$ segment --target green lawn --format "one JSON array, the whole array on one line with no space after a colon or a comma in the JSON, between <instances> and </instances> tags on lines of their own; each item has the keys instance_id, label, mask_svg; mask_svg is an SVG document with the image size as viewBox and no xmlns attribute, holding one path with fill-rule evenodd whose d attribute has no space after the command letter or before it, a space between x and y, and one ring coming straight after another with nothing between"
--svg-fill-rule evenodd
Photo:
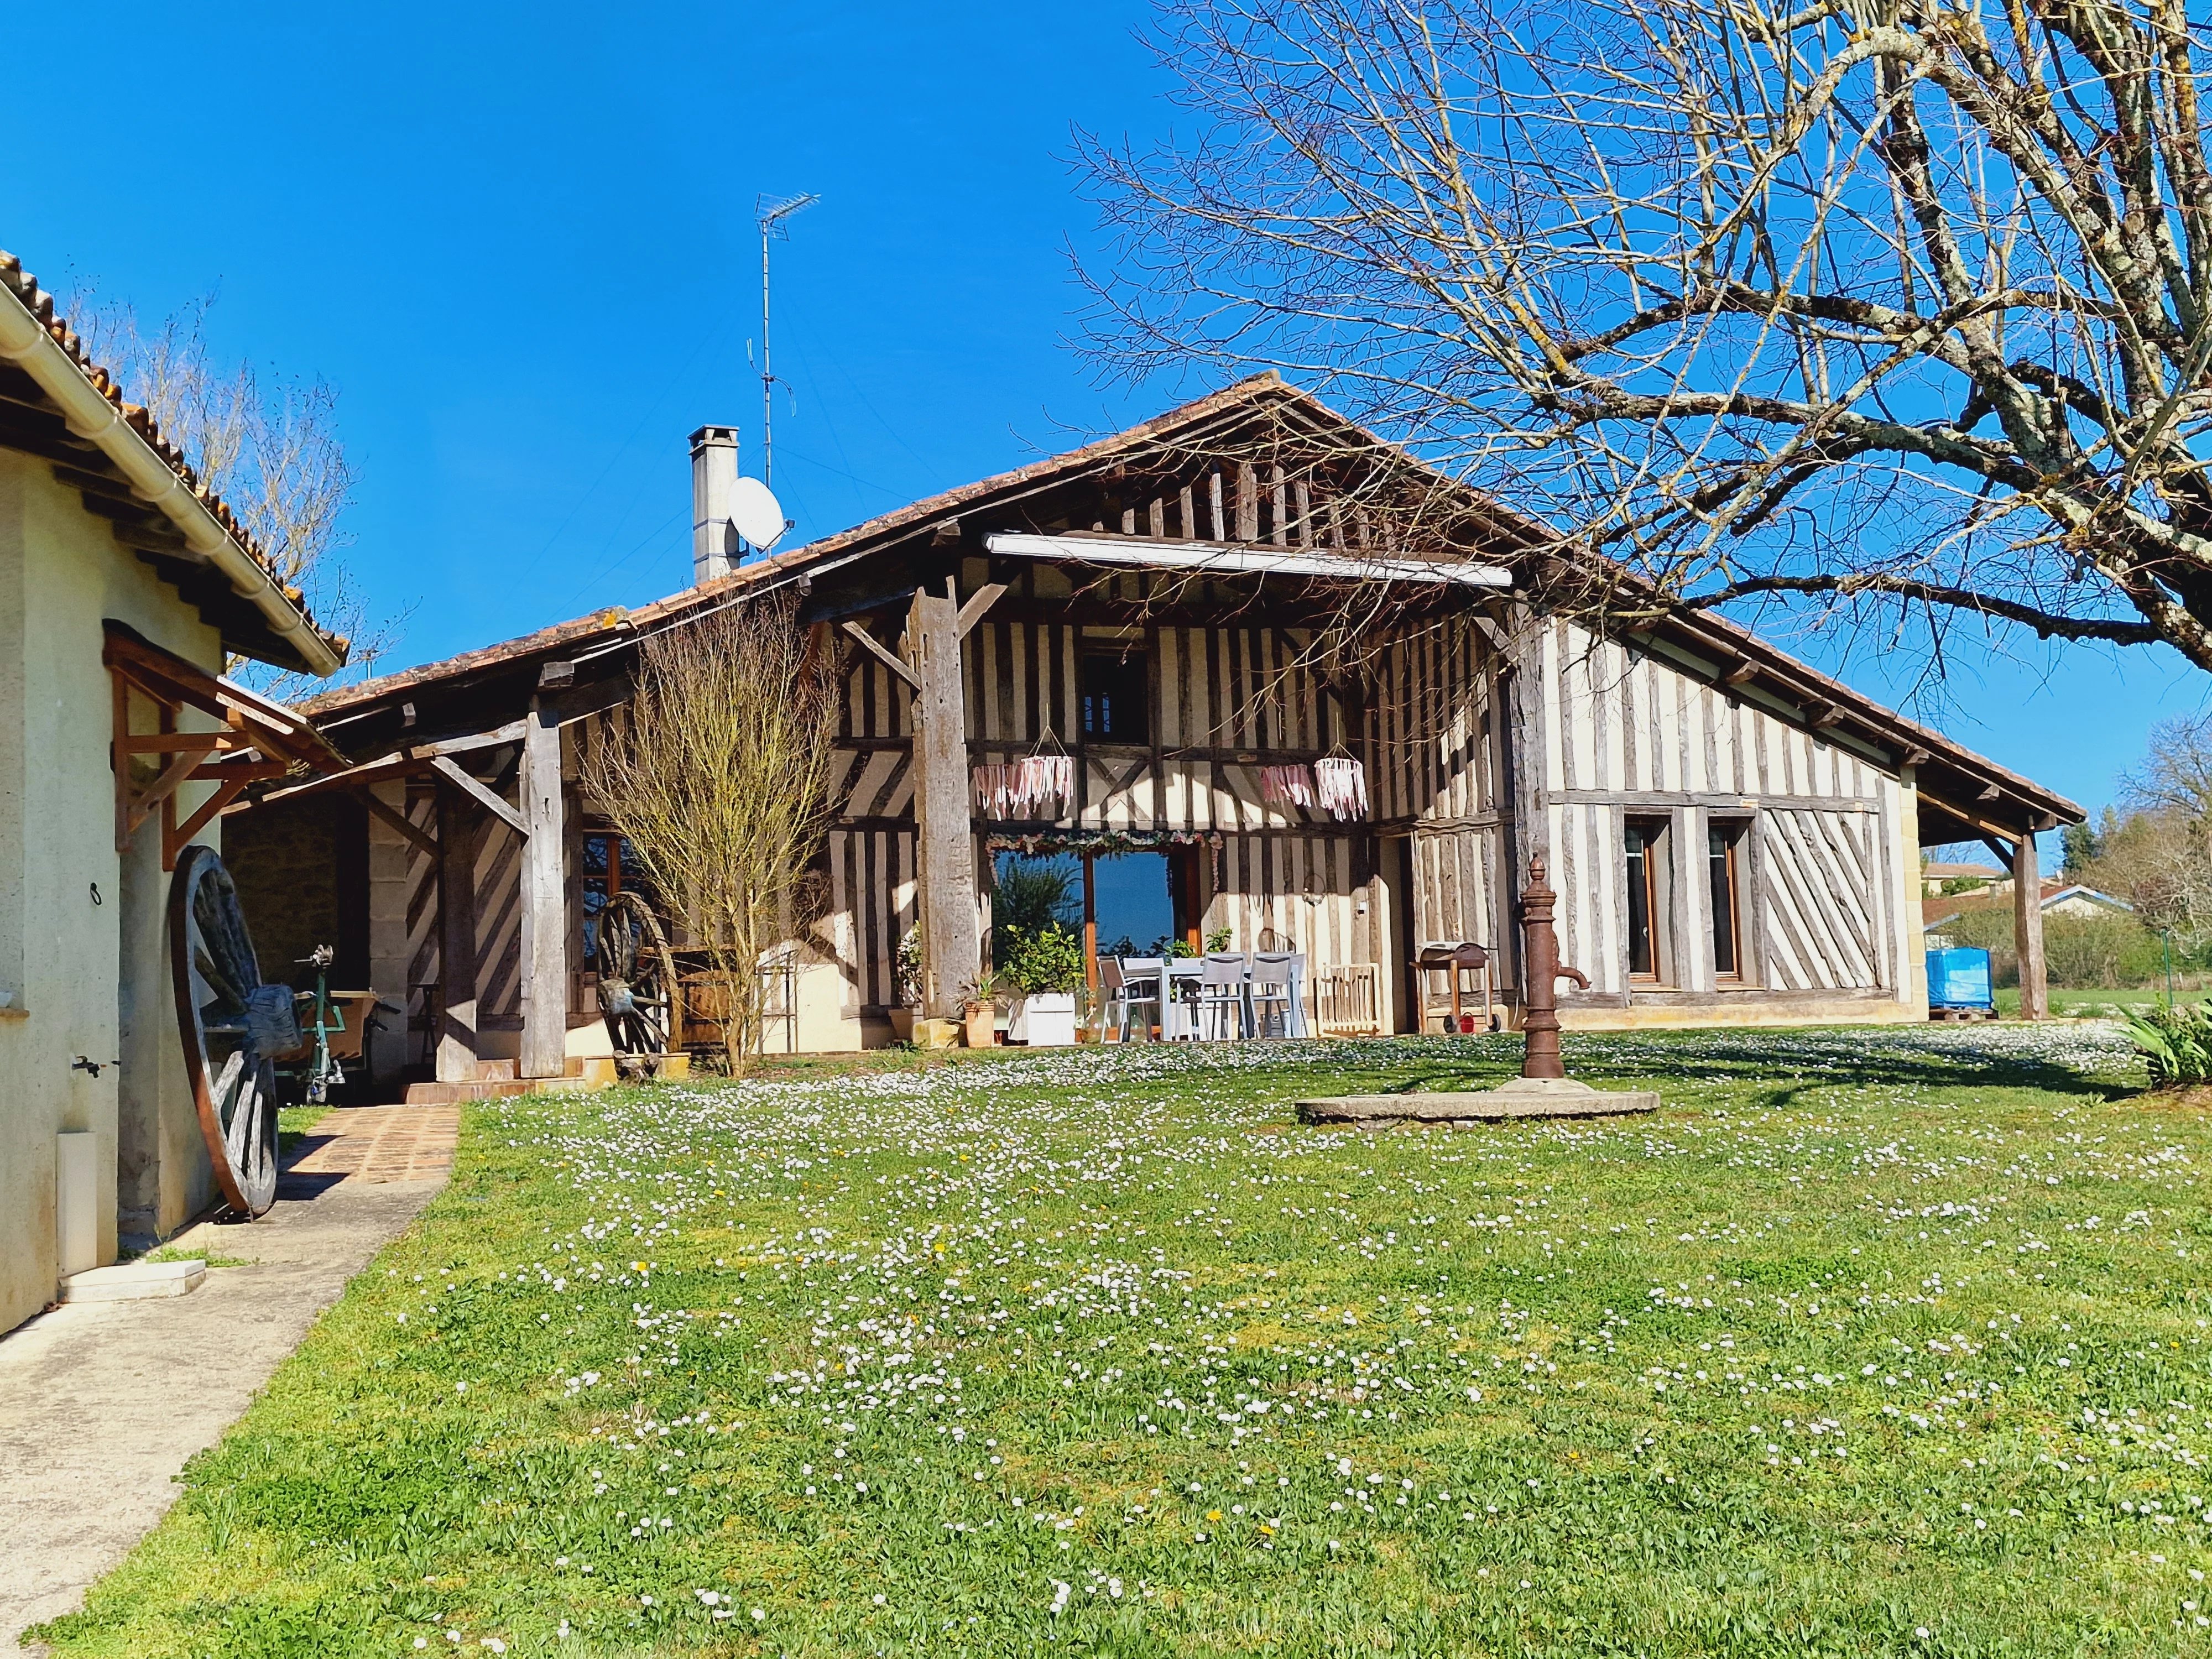
<instances>
[{"instance_id":1,"label":"green lawn","mask_svg":"<svg viewBox=\"0 0 2212 1659\"><path fill-rule=\"evenodd\" d=\"M1518 1052L1510 1038L1063 1054L779 1073L743 1086L678 1085L501 1103L471 1111L452 1187L357 1282L222 1446L195 1461L169 1519L50 1639L62 1656L844 1654L2145 1655L2208 1652L2208 1214L2199 1188L2212 1115L2148 1099L2111 1027L2083 1025L1570 1038L1569 1061L1592 1080L1650 1080L1668 1098L1656 1118L1367 1136L1297 1127L1287 1103L1302 1093L1453 1085L1504 1074Z\"/></svg>"},{"instance_id":2,"label":"green lawn","mask_svg":"<svg viewBox=\"0 0 2212 1659\"><path fill-rule=\"evenodd\" d=\"M2114 1018L2123 1012L2146 1009L2164 1003L2166 994L2162 987L2155 988L2085 989L2051 988L2047 994L2052 1016L2075 1018ZM2017 987L1998 988L1992 993L2001 1018L2012 1018L2018 1016L2020 994ZM2205 992L2183 989L2177 993L2178 1000L2189 1003L2204 1000Z\"/></svg>"}]
</instances>

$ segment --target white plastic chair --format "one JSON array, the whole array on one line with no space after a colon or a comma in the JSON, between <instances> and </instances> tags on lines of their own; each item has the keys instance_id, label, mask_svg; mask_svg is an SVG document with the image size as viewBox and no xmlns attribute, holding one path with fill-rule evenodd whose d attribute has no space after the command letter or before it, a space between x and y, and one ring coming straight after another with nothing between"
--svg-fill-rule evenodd
<instances>
[{"instance_id":1,"label":"white plastic chair","mask_svg":"<svg viewBox=\"0 0 2212 1659\"><path fill-rule=\"evenodd\" d=\"M1304 1037L1309 1035L1302 994L1305 959L1303 953L1259 951L1253 955L1249 995L1255 1035Z\"/></svg>"},{"instance_id":2,"label":"white plastic chair","mask_svg":"<svg viewBox=\"0 0 2212 1659\"><path fill-rule=\"evenodd\" d=\"M1099 963L1102 987L1108 999L1106 1021L1116 1025L1119 1042L1129 1042L1134 1010L1149 1007L1156 1015L1162 1012L1163 961L1158 958L1120 958L1102 957ZM1149 1015L1140 1024L1146 1040L1152 1037L1154 1021Z\"/></svg>"},{"instance_id":3,"label":"white plastic chair","mask_svg":"<svg viewBox=\"0 0 2212 1659\"><path fill-rule=\"evenodd\" d=\"M1253 1017L1249 997L1249 962L1242 953L1215 952L1205 956L1200 972L1197 1010L1199 1035L1209 1040L1244 1039L1252 1036Z\"/></svg>"},{"instance_id":4,"label":"white plastic chair","mask_svg":"<svg viewBox=\"0 0 2212 1659\"><path fill-rule=\"evenodd\" d=\"M1199 1000L1202 986L1202 963L1188 957L1164 959L1162 1033L1170 1039L1195 1041L1200 1037Z\"/></svg>"}]
</instances>

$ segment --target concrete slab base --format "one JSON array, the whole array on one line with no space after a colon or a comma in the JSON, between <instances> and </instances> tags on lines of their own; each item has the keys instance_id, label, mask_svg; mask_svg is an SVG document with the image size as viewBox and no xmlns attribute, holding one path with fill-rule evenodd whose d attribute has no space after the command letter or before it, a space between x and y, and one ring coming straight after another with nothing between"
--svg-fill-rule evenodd
<instances>
[{"instance_id":1,"label":"concrete slab base","mask_svg":"<svg viewBox=\"0 0 2212 1659\"><path fill-rule=\"evenodd\" d=\"M1515 1079L1494 1090L1475 1091L1324 1097L1297 1102L1299 1121L1310 1124L1377 1129L1404 1124L1442 1124L1470 1128L1486 1123L1540 1118L1589 1118L1654 1112L1661 1103L1656 1091L1598 1090L1572 1079Z\"/></svg>"},{"instance_id":2,"label":"concrete slab base","mask_svg":"<svg viewBox=\"0 0 2212 1659\"><path fill-rule=\"evenodd\" d=\"M276 1206L258 1222L202 1222L171 1242L174 1249L242 1263L213 1270L195 1294L122 1302L74 1300L34 1318L0 1340L0 1655L16 1655L21 1630L77 1607L88 1585L122 1559L176 1498L175 1474L192 1454L214 1443L358 1270L439 1191L453 1149L452 1111L445 1112L441 1144L409 1133L404 1158L392 1150L397 1120L413 1128L432 1115L417 1108L337 1110L317 1127L318 1155L299 1160L279 1181Z\"/></svg>"},{"instance_id":3,"label":"concrete slab base","mask_svg":"<svg viewBox=\"0 0 2212 1659\"><path fill-rule=\"evenodd\" d=\"M61 1301L65 1304L126 1301L183 1296L199 1287L207 1278L206 1263L199 1259L155 1262L134 1261L90 1269L68 1276L61 1281Z\"/></svg>"}]
</instances>

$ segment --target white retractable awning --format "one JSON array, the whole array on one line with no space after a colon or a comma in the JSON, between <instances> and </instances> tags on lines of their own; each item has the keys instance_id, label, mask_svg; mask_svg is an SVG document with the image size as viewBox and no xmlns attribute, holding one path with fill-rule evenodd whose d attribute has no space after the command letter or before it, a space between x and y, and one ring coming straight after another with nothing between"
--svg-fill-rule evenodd
<instances>
[{"instance_id":1,"label":"white retractable awning","mask_svg":"<svg viewBox=\"0 0 2212 1659\"><path fill-rule=\"evenodd\" d=\"M985 537L985 548L994 555L1075 561L1089 563L1236 574L1283 574L1360 580L1429 582L1499 589L1511 587L1512 573L1501 568L1472 562L1451 562L1218 543L1163 541L1096 534L1043 534L1000 532Z\"/></svg>"}]
</instances>

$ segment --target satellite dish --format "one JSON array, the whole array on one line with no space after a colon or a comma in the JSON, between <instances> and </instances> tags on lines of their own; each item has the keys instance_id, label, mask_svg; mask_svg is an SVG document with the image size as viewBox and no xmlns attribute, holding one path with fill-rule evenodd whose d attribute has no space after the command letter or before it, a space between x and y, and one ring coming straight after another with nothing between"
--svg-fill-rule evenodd
<instances>
[{"instance_id":1,"label":"satellite dish","mask_svg":"<svg viewBox=\"0 0 2212 1659\"><path fill-rule=\"evenodd\" d=\"M785 517L781 505L765 483L748 477L737 478L730 496L730 521L740 536L755 549L765 551L772 546L786 531Z\"/></svg>"}]
</instances>

